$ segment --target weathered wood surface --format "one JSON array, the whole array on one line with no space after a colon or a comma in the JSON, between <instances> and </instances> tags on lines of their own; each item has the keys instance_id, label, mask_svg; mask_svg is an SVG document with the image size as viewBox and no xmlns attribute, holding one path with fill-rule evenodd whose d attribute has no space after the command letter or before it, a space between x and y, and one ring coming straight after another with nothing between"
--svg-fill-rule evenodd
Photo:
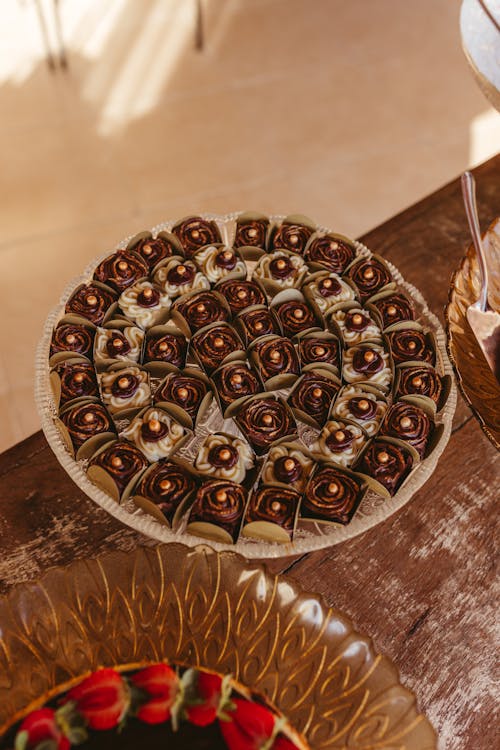
<instances>
[{"instance_id":1,"label":"weathered wood surface","mask_svg":"<svg viewBox=\"0 0 500 750\"><path fill-rule=\"evenodd\" d=\"M307 589L322 593L328 603L344 610L399 667L404 682L416 692L421 706L436 727L442 749L465 750L495 746L494 686L496 534L494 503L498 496L500 456L486 439L463 401L459 399L453 434L433 476L407 506L389 520L354 540L291 562L275 561L269 567L275 571L288 571ZM40 432L0 456L0 595L19 582L34 579L48 568L116 549L128 549L151 542L109 516L76 488L57 462ZM458 179L361 238L371 248L393 261L405 278L422 291L432 309L442 319L450 278L469 240L459 183ZM485 228L500 211L500 155L475 170L478 187L478 207Z\"/></svg>"}]
</instances>

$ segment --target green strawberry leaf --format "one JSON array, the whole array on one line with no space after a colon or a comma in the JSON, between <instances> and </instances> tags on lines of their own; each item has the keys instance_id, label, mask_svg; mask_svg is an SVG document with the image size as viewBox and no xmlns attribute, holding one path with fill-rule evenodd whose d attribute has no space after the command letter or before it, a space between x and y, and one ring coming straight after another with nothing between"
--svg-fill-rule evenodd
<instances>
[{"instance_id":1,"label":"green strawberry leaf","mask_svg":"<svg viewBox=\"0 0 500 750\"><path fill-rule=\"evenodd\" d=\"M18 732L15 738L15 744L14 746L15 750L25 750L29 739L29 735L27 731Z\"/></svg>"}]
</instances>

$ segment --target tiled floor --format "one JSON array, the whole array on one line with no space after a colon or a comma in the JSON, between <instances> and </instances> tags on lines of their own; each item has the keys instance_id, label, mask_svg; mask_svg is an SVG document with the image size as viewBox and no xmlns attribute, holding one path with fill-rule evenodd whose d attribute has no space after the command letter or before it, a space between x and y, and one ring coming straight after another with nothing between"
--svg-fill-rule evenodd
<instances>
[{"instance_id":1,"label":"tiled floor","mask_svg":"<svg viewBox=\"0 0 500 750\"><path fill-rule=\"evenodd\" d=\"M4 0L0 14L0 217L0 292L2 300L0 338L0 451L38 428L32 393L34 351L46 313L57 300L67 281L80 272L92 257L141 228L194 211L229 211L248 207L274 213L300 211L347 234L358 235L445 182L470 164L500 149L500 126L473 81L460 48L457 3L452 0L421 0L416 4L395 0L205 0L207 46L201 54L193 49L194 0L61 0L65 34L70 53L69 72L50 73L42 57L33 5Z\"/></svg>"}]
</instances>

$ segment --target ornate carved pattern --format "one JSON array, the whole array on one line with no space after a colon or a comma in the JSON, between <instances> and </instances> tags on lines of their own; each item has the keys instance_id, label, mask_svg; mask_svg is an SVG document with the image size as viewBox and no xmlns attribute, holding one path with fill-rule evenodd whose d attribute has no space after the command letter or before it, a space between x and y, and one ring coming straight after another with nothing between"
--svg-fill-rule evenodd
<instances>
[{"instance_id":1,"label":"ornate carved pattern","mask_svg":"<svg viewBox=\"0 0 500 750\"><path fill-rule=\"evenodd\" d=\"M355 632L350 622L340 613L326 607L320 598L303 592L292 580L269 575L263 566L251 564L235 553L218 554L205 545L193 549L177 544L139 549L132 553L116 552L91 561L79 561L64 569L54 568L36 583L22 584L0 603L0 731L33 702L43 702L63 684L99 666L122 666L169 659L232 673L240 682L265 694L307 738L313 749L358 750L432 750L437 746L434 733L426 718L417 712L414 694L400 686L397 671L387 658L377 655L370 640Z\"/></svg>"}]
</instances>

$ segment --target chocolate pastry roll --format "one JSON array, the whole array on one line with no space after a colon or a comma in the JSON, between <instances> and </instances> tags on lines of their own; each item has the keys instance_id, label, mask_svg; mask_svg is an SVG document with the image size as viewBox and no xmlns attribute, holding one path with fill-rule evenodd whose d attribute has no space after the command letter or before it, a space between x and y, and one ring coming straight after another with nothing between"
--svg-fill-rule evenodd
<instances>
[{"instance_id":1,"label":"chocolate pastry roll","mask_svg":"<svg viewBox=\"0 0 500 750\"><path fill-rule=\"evenodd\" d=\"M61 420L67 429L73 446L76 452L88 439L102 433L115 432L115 427L108 413L102 404L94 402L88 402L86 403L79 403L70 408L61 415Z\"/></svg>"},{"instance_id":2,"label":"chocolate pastry roll","mask_svg":"<svg viewBox=\"0 0 500 750\"><path fill-rule=\"evenodd\" d=\"M94 367L89 363L73 362L63 362L54 369L60 379L61 387L61 393L60 404L61 406L77 398L98 396L99 392Z\"/></svg>"},{"instance_id":3,"label":"chocolate pastry roll","mask_svg":"<svg viewBox=\"0 0 500 750\"><path fill-rule=\"evenodd\" d=\"M248 443L240 438L219 433L214 433L207 436L200 449L195 461L195 467L200 473L210 475L216 478L230 480L237 483L243 483L247 472L254 466L254 455Z\"/></svg>"},{"instance_id":4,"label":"chocolate pastry roll","mask_svg":"<svg viewBox=\"0 0 500 750\"><path fill-rule=\"evenodd\" d=\"M244 403L236 418L237 424L256 452L260 455L266 452L274 442L296 434L296 424L292 414L283 401L276 398L268 397L264 398L252 398Z\"/></svg>"},{"instance_id":5,"label":"chocolate pastry roll","mask_svg":"<svg viewBox=\"0 0 500 750\"><path fill-rule=\"evenodd\" d=\"M182 297L174 303L173 309L177 310L186 321L190 329L194 332L211 323L219 321L229 321L231 316L228 310L215 293L208 291L203 291L198 293L191 295L186 299Z\"/></svg>"},{"instance_id":6,"label":"chocolate pastry roll","mask_svg":"<svg viewBox=\"0 0 500 750\"><path fill-rule=\"evenodd\" d=\"M152 502L163 514L170 524L180 503L192 493L196 485L194 478L181 466L170 461L162 460L155 464L150 471L146 472L141 478L134 491L134 495L146 498Z\"/></svg>"},{"instance_id":7,"label":"chocolate pastry roll","mask_svg":"<svg viewBox=\"0 0 500 750\"><path fill-rule=\"evenodd\" d=\"M374 439L362 455L361 460L356 466L356 470L377 480L388 492L390 496L394 495L412 469L413 459L410 452L399 446L381 439Z\"/></svg>"},{"instance_id":8,"label":"chocolate pastry roll","mask_svg":"<svg viewBox=\"0 0 500 750\"><path fill-rule=\"evenodd\" d=\"M230 354L243 349L243 345L235 330L229 325L225 323L220 323L206 329L198 331L193 337L190 345L204 370L209 373L216 369Z\"/></svg>"},{"instance_id":9,"label":"chocolate pastry roll","mask_svg":"<svg viewBox=\"0 0 500 750\"><path fill-rule=\"evenodd\" d=\"M113 415L132 408L141 408L150 404L151 396L148 372L132 366L125 368L105 373L101 376L100 383L102 401Z\"/></svg>"},{"instance_id":10,"label":"chocolate pastry roll","mask_svg":"<svg viewBox=\"0 0 500 750\"><path fill-rule=\"evenodd\" d=\"M307 246L304 255L306 262L320 264L327 269L337 274L343 274L346 268L352 263L356 256L355 249L345 241L333 235L328 235L312 237Z\"/></svg>"},{"instance_id":11,"label":"chocolate pastry roll","mask_svg":"<svg viewBox=\"0 0 500 750\"><path fill-rule=\"evenodd\" d=\"M237 319L243 330L247 344L251 343L252 341L261 336L272 334L281 335L281 330L278 321L271 310L266 307L257 307L244 311L238 315Z\"/></svg>"},{"instance_id":12,"label":"chocolate pastry roll","mask_svg":"<svg viewBox=\"0 0 500 750\"><path fill-rule=\"evenodd\" d=\"M179 255L179 249L171 242L166 238L161 235L155 238L149 237L142 239L133 246L134 252L140 255L147 265L150 270L161 261L174 255Z\"/></svg>"},{"instance_id":13,"label":"chocolate pastry roll","mask_svg":"<svg viewBox=\"0 0 500 750\"><path fill-rule=\"evenodd\" d=\"M266 217L259 218L248 216L244 214L237 218L236 227L235 238L233 243L235 248L246 246L257 247L265 249L266 245L266 238L269 225L269 221Z\"/></svg>"},{"instance_id":14,"label":"chocolate pastry roll","mask_svg":"<svg viewBox=\"0 0 500 750\"><path fill-rule=\"evenodd\" d=\"M108 285L120 293L127 288L148 274L148 267L145 261L139 256L129 251L121 250L109 256L98 265L94 272L94 279Z\"/></svg>"},{"instance_id":15,"label":"chocolate pastry roll","mask_svg":"<svg viewBox=\"0 0 500 750\"><path fill-rule=\"evenodd\" d=\"M281 323L284 335L292 337L300 333L317 325L317 320L312 310L305 302L297 300L291 300L277 305L275 309L277 315Z\"/></svg>"},{"instance_id":16,"label":"chocolate pastry roll","mask_svg":"<svg viewBox=\"0 0 500 750\"><path fill-rule=\"evenodd\" d=\"M187 258L192 258L197 251L206 245L216 243L220 243L222 240L217 224L213 221L206 220L197 216L188 217L180 221L172 228L172 232L180 241L184 249Z\"/></svg>"},{"instance_id":17,"label":"chocolate pastry roll","mask_svg":"<svg viewBox=\"0 0 500 750\"><path fill-rule=\"evenodd\" d=\"M230 362L223 366L212 375L212 378L224 413L229 405L238 399L259 393L262 389L260 381L251 368L245 362Z\"/></svg>"},{"instance_id":18,"label":"chocolate pastry roll","mask_svg":"<svg viewBox=\"0 0 500 750\"><path fill-rule=\"evenodd\" d=\"M95 334L95 330L82 325L64 324L64 323L57 326L53 333L50 348L50 357L59 352L71 352L88 357L92 356L93 341Z\"/></svg>"},{"instance_id":19,"label":"chocolate pastry roll","mask_svg":"<svg viewBox=\"0 0 500 750\"><path fill-rule=\"evenodd\" d=\"M233 315L237 314L246 308L255 305L262 305L266 304L266 298L260 287L253 281L230 279L217 284L217 291L222 294L228 303Z\"/></svg>"},{"instance_id":20,"label":"chocolate pastry roll","mask_svg":"<svg viewBox=\"0 0 500 750\"><path fill-rule=\"evenodd\" d=\"M226 531L231 537L234 543L237 539L247 498L246 490L240 485L227 480L215 479L203 483L197 491L193 505L189 516L188 531L190 530L189 526L194 522L203 522L215 525Z\"/></svg>"},{"instance_id":21,"label":"chocolate pastry roll","mask_svg":"<svg viewBox=\"0 0 500 750\"><path fill-rule=\"evenodd\" d=\"M306 415L321 427L327 420L331 405L339 389L339 385L329 378L316 373L312 371L304 374L293 389L288 398L288 402L290 406Z\"/></svg>"},{"instance_id":22,"label":"chocolate pastry roll","mask_svg":"<svg viewBox=\"0 0 500 750\"><path fill-rule=\"evenodd\" d=\"M81 285L75 290L66 304L65 309L66 313L80 316L99 326L103 321L109 309L118 298L115 292L90 283Z\"/></svg>"},{"instance_id":23,"label":"chocolate pastry roll","mask_svg":"<svg viewBox=\"0 0 500 750\"><path fill-rule=\"evenodd\" d=\"M299 339L299 356L302 367L309 364L328 364L340 370L341 363L339 339L333 338L320 338L313 336L308 336Z\"/></svg>"},{"instance_id":24,"label":"chocolate pastry roll","mask_svg":"<svg viewBox=\"0 0 500 750\"><path fill-rule=\"evenodd\" d=\"M426 452L428 442L432 431L433 425L430 418L423 409L410 403L401 401L394 404L390 408L386 414L381 426L380 434L400 439L414 447L418 453L422 460Z\"/></svg>"},{"instance_id":25,"label":"chocolate pastry roll","mask_svg":"<svg viewBox=\"0 0 500 750\"><path fill-rule=\"evenodd\" d=\"M284 531L290 541L292 538L301 495L293 488L263 485L253 491L245 517L245 524L257 522L264 522L277 525ZM260 536L260 534L247 534L253 536Z\"/></svg>"},{"instance_id":26,"label":"chocolate pastry roll","mask_svg":"<svg viewBox=\"0 0 500 750\"><path fill-rule=\"evenodd\" d=\"M125 441L119 440L97 453L89 462L89 467L97 466L103 469L110 477L118 489L118 494L121 496L129 483L133 478L148 466L148 462L139 450L133 445Z\"/></svg>"},{"instance_id":27,"label":"chocolate pastry roll","mask_svg":"<svg viewBox=\"0 0 500 750\"><path fill-rule=\"evenodd\" d=\"M349 523L364 494L364 488L361 481L337 468L330 466L323 466L316 471L308 484L302 503L301 516L307 518L345 525Z\"/></svg>"},{"instance_id":28,"label":"chocolate pastry roll","mask_svg":"<svg viewBox=\"0 0 500 750\"><path fill-rule=\"evenodd\" d=\"M374 300L371 304L376 308L380 316L382 323L384 329L393 324L403 321L410 321L415 319L415 311L411 302L403 293L397 293L385 296L378 300Z\"/></svg>"},{"instance_id":29,"label":"chocolate pastry roll","mask_svg":"<svg viewBox=\"0 0 500 750\"><path fill-rule=\"evenodd\" d=\"M303 254L307 243L314 231L311 227L297 223L283 223L275 228L270 239L270 245L272 250L283 249L294 252L299 254Z\"/></svg>"},{"instance_id":30,"label":"chocolate pastry roll","mask_svg":"<svg viewBox=\"0 0 500 750\"><path fill-rule=\"evenodd\" d=\"M300 367L297 353L293 344L289 339L277 336L257 341L255 345L252 349L256 356L260 374L264 382L278 375L292 374L298 375L300 371Z\"/></svg>"},{"instance_id":31,"label":"chocolate pastry roll","mask_svg":"<svg viewBox=\"0 0 500 750\"><path fill-rule=\"evenodd\" d=\"M206 383L200 378L179 373L171 373L163 380L155 394L155 403L164 402L176 404L187 412L194 424L200 407L200 406L208 390Z\"/></svg>"},{"instance_id":32,"label":"chocolate pastry roll","mask_svg":"<svg viewBox=\"0 0 500 750\"><path fill-rule=\"evenodd\" d=\"M361 260L349 268L346 275L354 282L359 292L361 300L364 301L375 294L393 280L388 268L380 261L374 257L369 257Z\"/></svg>"},{"instance_id":33,"label":"chocolate pastry roll","mask_svg":"<svg viewBox=\"0 0 500 750\"><path fill-rule=\"evenodd\" d=\"M442 381L434 368L427 366L420 366L416 365L400 368L399 373L398 396L410 395L425 396L431 399L437 405L440 399L442 390Z\"/></svg>"},{"instance_id":34,"label":"chocolate pastry roll","mask_svg":"<svg viewBox=\"0 0 500 750\"><path fill-rule=\"evenodd\" d=\"M151 336L146 339L146 345L144 355L144 363L158 361L168 363L180 369L185 366L187 356L188 342L184 335L173 333L165 333L158 336Z\"/></svg>"},{"instance_id":35,"label":"chocolate pastry roll","mask_svg":"<svg viewBox=\"0 0 500 750\"><path fill-rule=\"evenodd\" d=\"M409 328L394 331L387 334L387 336L395 364L398 364L410 361L422 361L434 365L435 361L435 352L428 341L425 333L419 330Z\"/></svg>"}]
</instances>

